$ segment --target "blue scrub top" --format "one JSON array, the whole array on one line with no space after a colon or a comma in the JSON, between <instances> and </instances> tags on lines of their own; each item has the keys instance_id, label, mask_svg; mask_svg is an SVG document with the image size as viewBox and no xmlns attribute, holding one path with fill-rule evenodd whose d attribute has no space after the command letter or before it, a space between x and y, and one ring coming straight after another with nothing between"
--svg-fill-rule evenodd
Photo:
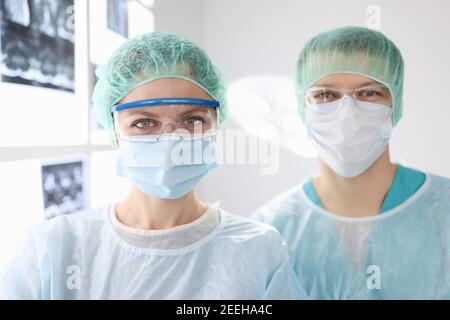
<instances>
[{"instance_id":1,"label":"blue scrub top","mask_svg":"<svg viewBox=\"0 0 450 320\"><path fill-rule=\"evenodd\" d=\"M423 184L426 178L425 174L419 171L397 164L397 168L394 180L386 196L380 209L380 214L388 211L403 203L407 199L415 193ZM324 207L314 188L311 178L306 181L303 187L304 190L309 199L322 208Z\"/></svg>"}]
</instances>

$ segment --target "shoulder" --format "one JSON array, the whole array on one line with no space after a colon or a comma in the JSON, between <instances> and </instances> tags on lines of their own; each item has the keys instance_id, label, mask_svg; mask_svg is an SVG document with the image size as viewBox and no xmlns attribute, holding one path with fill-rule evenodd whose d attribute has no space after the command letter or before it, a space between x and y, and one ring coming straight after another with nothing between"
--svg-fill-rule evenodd
<instances>
[{"instance_id":1,"label":"shoulder","mask_svg":"<svg viewBox=\"0 0 450 320\"><path fill-rule=\"evenodd\" d=\"M450 191L450 179L446 177L438 175L432 174L426 174L427 178L428 179L429 179L432 186L435 186L446 189L448 191Z\"/></svg>"},{"instance_id":2,"label":"shoulder","mask_svg":"<svg viewBox=\"0 0 450 320\"><path fill-rule=\"evenodd\" d=\"M285 243L278 231L273 227L262 222L256 221L230 213L220 208L221 216L221 225L222 223L221 235L240 243L245 242L251 242L260 243L266 246L283 246Z\"/></svg>"},{"instance_id":3,"label":"shoulder","mask_svg":"<svg viewBox=\"0 0 450 320\"><path fill-rule=\"evenodd\" d=\"M69 239L80 239L90 235L96 235L103 228L107 219L107 211L110 206L106 206L97 209L89 210L88 209L65 215L59 216L35 225L31 227L30 232L35 240L38 242L50 242L61 241Z\"/></svg>"},{"instance_id":4,"label":"shoulder","mask_svg":"<svg viewBox=\"0 0 450 320\"><path fill-rule=\"evenodd\" d=\"M237 255L242 259L242 257L251 258L252 264L258 264L263 265L269 269L275 268L289 259L289 249L285 240L276 228L265 223L256 221L229 213L221 210L222 223L222 228L220 232L215 238L216 244L223 248L228 248Z\"/></svg>"},{"instance_id":5,"label":"shoulder","mask_svg":"<svg viewBox=\"0 0 450 320\"><path fill-rule=\"evenodd\" d=\"M447 207L450 206L450 179L446 177L433 174L426 174L426 179L425 183L427 184L423 194L426 194L428 199L432 199L432 203L444 205Z\"/></svg>"},{"instance_id":6,"label":"shoulder","mask_svg":"<svg viewBox=\"0 0 450 320\"><path fill-rule=\"evenodd\" d=\"M297 218L301 212L305 210L306 201L304 195L303 187L304 183L303 182L283 192L259 208L251 215L251 219L261 221L272 225L276 225L276 221Z\"/></svg>"},{"instance_id":7,"label":"shoulder","mask_svg":"<svg viewBox=\"0 0 450 320\"><path fill-rule=\"evenodd\" d=\"M417 173L425 175L424 189L439 189L444 190L448 192L450 188L450 179L447 177L435 174L424 172L418 169L417 169L399 164L398 165L399 168L402 168L402 172Z\"/></svg>"}]
</instances>

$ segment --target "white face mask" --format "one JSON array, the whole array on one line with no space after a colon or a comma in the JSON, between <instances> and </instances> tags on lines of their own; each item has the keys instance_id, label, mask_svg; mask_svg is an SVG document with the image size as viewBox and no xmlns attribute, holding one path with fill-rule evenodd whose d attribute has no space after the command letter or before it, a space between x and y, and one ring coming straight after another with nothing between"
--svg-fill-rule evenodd
<instances>
[{"instance_id":1,"label":"white face mask","mask_svg":"<svg viewBox=\"0 0 450 320\"><path fill-rule=\"evenodd\" d=\"M380 104L358 101L351 97L346 97L330 103L318 105L310 105L305 108L305 117L308 134L320 157L333 171L344 177L356 177L365 171L379 158L386 148L392 131L391 108Z\"/></svg>"}]
</instances>

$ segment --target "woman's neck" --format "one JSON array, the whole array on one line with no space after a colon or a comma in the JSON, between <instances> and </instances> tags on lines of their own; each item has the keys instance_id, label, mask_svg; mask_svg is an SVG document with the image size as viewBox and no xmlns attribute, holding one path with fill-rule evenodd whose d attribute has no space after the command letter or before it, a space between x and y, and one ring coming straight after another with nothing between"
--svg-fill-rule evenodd
<instances>
[{"instance_id":1,"label":"woman's neck","mask_svg":"<svg viewBox=\"0 0 450 320\"><path fill-rule=\"evenodd\" d=\"M316 191L326 210L340 215L353 217L364 216L377 215L379 212L385 197L389 190L395 177L396 169L396 165L390 162L389 152L388 148L372 165L368 170L358 176L350 178L346 178L338 175L322 161L320 161L320 174L313 179L313 184Z\"/></svg>"},{"instance_id":2,"label":"woman's neck","mask_svg":"<svg viewBox=\"0 0 450 320\"><path fill-rule=\"evenodd\" d=\"M163 199L146 195L133 186L129 194L123 201L117 204L116 209L117 218L122 223L130 227L142 229L153 230L168 229L180 225L189 223L200 217L207 210L207 205L201 202L193 191L178 199Z\"/></svg>"}]
</instances>

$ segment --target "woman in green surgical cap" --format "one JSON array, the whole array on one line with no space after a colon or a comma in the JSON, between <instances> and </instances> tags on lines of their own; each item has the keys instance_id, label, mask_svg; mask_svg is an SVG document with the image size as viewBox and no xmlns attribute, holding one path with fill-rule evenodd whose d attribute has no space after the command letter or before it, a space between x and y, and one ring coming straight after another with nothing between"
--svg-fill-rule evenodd
<instances>
[{"instance_id":1,"label":"woman in green surgical cap","mask_svg":"<svg viewBox=\"0 0 450 320\"><path fill-rule=\"evenodd\" d=\"M297 299L305 296L293 272L286 243L273 227L227 213L216 204L203 203L194 192L195 185L215 166L215 144L219 121L224 120L226 113L225 84L221 74L203 50L191 41L173 33L153 32L132 38L115 50L106 63L97 69L98 80L93 97L98 119L110 136L112 145L118 149L117 174L126 177L131 183L129 192L122 201L93 210L57 217L33 227L12 262L0 278L0 298L13 299Z\"/></svg>"},{"instance_id":2,"label":"woman in green surgical cap","mask_svg":"<svg viewBox=\"0 0 450 320\"><path fill-rule=\"evenodd\" d=\"M319 173L282 194L258 210L253 217L276 227L288 242L294 261L296 273L312 299L450 299L450 180L416 170L391 162L388 145L392 129L402 117L403 60L399 49L380 32L358 27L345 27L319 34L310 40L301 51L297 64L295 81L299 113L305 124L310 138L319 155Z\"/></svg>"}]
</instances>

